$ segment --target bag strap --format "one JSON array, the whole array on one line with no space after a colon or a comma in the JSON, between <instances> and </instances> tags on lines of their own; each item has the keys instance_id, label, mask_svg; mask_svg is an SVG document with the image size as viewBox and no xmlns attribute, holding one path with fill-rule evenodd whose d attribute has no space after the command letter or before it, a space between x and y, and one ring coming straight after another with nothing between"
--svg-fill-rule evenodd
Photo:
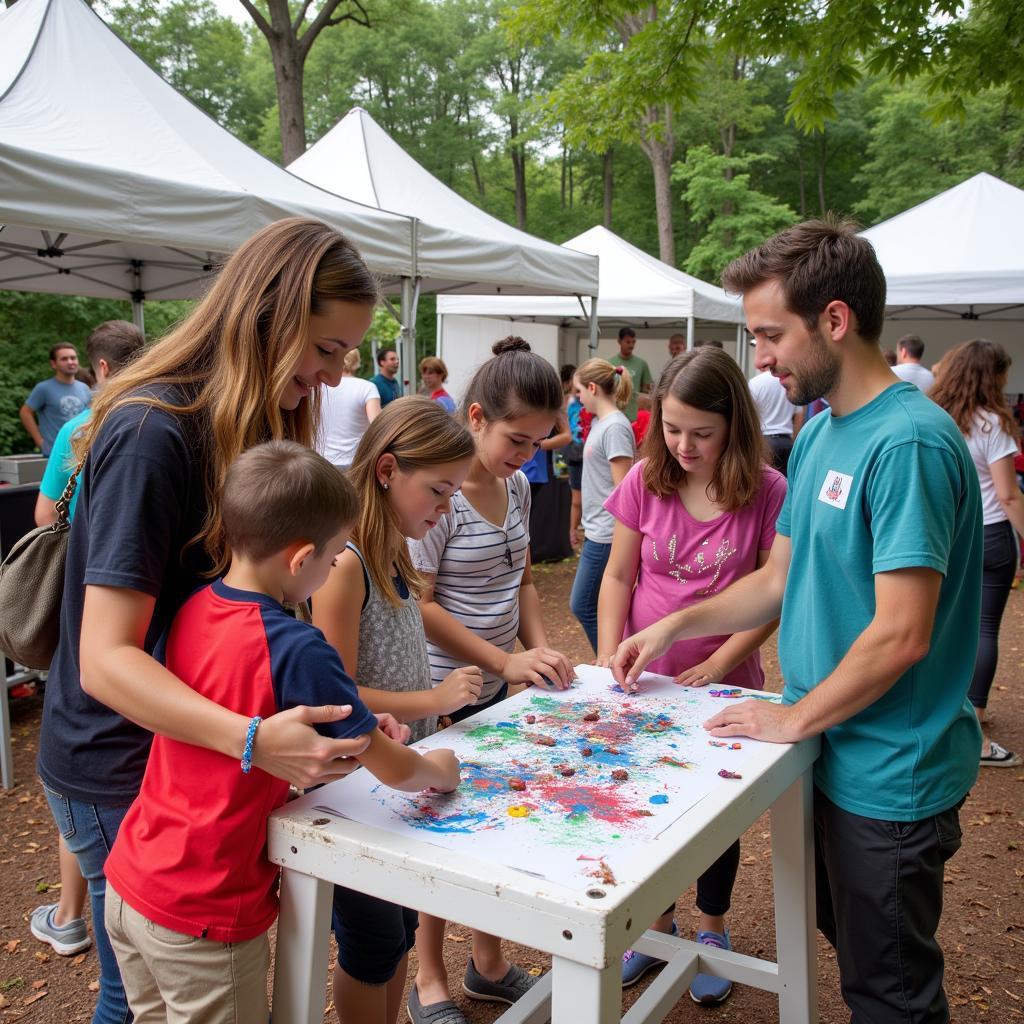
<instances>
[{"instance_id":1,"label":"bag strap","mask_svg":"<svg viewBox=\"0 0 1024 1024\"><path fill-rule=\"evenodd\" d=\"M54 532L69 527L69 509L79 475L84 466L86 456L83 456L71 475L63 493L56 503L57 520L53 525Z\"/></svg>"}]
</instances>

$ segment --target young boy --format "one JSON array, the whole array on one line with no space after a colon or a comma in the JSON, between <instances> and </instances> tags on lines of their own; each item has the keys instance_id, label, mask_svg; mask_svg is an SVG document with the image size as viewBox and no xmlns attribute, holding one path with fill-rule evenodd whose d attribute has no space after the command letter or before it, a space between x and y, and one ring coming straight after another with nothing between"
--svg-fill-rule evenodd
<instances>
[{"instance_id":1,"label":"young boy","mask_svg":"<svg viewBox=\"0 0 1024 1024\"><path fill-rule=\"evenodd\" d=\"M168 636L166 666L212 702L252 717L241 765L222 754L156 735L140 793L128 812L106 864L106 924L137 1024L183 1020L251 1024L267 1020L268 929L277 915L277 869L266 857L267 818L287 798L288 784L250 767L260 719L295 705L350 704L350 717L317 728L334 738L371 737L359 761L387 786L407 791L455 789L459 781L459 764L451 750L434 750L423 756L384 735L320 630L289 617L281 603L303 601L324 583L335 558L344 549L358 510L353 486L320 455L293 442L276 441L257 446L235 459L224 482L221 510L231 562L226 575L194 594L177 614Z\"/></svg>"}]
</instances>

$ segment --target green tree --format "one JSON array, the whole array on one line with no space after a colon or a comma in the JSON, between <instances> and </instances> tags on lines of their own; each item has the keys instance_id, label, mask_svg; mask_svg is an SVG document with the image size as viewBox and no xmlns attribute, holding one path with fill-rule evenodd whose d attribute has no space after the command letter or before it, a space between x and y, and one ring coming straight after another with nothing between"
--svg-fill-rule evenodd
<instances>
[{"instance_id":1,"label":"green tree","mask_svg":"<svg viewBox=\"0 0 1024 1024\"><path fill-rule=\"evenodd\" d=\"M1006 87L964 98L965 117L952 117L939 122L927 116L931 100L923 83L913 83L897 91L886 90L871 125L863 164L856 180L864 190L863 197L852 209L867 224L889 218L984 170L1018 185L1024 185L1024 110L1013 105Z\"/></svg>"},{"instance_id":2,"label":"green tree","mask_svg":"<svg viewBox=\"0 0 1024 1024\"><path fill-rule=\"evenodd\" d=\"M685 185L684 198L695 219L707 225L703 236L691 251L684 264L687 272L715 282L729 262L779 230L794 223L797 217L790 208L751 187L749 170L765 157L755 156L729 157L714 153L707 145L690 148L685 163L676 164L673 179Z\"/></svg>"}]
</instances>

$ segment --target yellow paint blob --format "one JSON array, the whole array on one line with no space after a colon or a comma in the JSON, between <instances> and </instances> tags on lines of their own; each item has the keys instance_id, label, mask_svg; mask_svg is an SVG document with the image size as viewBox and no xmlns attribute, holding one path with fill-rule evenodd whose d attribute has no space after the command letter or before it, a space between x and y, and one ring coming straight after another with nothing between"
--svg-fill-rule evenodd
<instances>
[{"instance_id":1,"label":"yellow paint blob","mask_svg":"<svg viewBox=\"0 0 1024 1024\"><path fill-rule=\"evenodd\" d=\"M513 805L509 807L508 812L509 816L517 818L524 818L528 816L530 812L529 808L524 805Z\"/></svg>"}]
</instances>

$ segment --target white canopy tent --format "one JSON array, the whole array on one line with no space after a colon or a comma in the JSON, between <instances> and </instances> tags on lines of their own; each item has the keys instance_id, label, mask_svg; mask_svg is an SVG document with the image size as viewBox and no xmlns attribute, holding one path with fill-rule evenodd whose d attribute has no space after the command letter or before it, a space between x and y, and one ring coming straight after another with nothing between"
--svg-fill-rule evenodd
<instances>
[{"instance_id":1,"label":"white canopy tent","mask_svg":"<svg viewBox=\"0 0 1024 1024\"><path fill-rule=\"evenodd\" d=\"M214 264L260 228L277 219L297 215L317 217L347 233L379 276L391 283L413 276L413 223L409 218L341 199L286 172L244 145L174 90L111 31L82 0L23 0L0 12L0 288L131 299L140 323L142 299L191 298L201 293Z\"/></svg>"},{"instance_id":2,"label":"white canopy tent","mask_svg":"<svg viewBox=\"0 0 1024 1024\"><path fill-rule=\"evenodd\" d=\"M550 243L517 229L484 212L438 180L403 150L364 109L356 107L287 169L294 174L333 193L364 204L412 217L415 222L411 306L414 311L420 290L498 295L548 293L567 296L576 309L585 296L588 309L598 290L598 261L582 252ZM403 364L409 368L415 348L412 322L403 316ZM595 343L597 325L592 326Z\"/></svg>"},{"instance_id":3,"label":"white canopy tent","mask_svg":"<svg viewBox=\"0 0 1024 1024\"><path fill-rule=\"evenodd\" d=\"M1024 320L1024 192L987 173L979 173L965 182L861 233L873 244L887 279L887 320L914 319Z\"/></svg>"},{"instance_id":4,"label":"white canopy tent","mask_svg":"<svg viewBox=\"0 0 1024 1024\"><path fill-rule=\"evenodd\" d=\"M716 287L674 268L634 246L602 226L596 226L564 243L565 247L598 256L600 274L600 305L597 317L602 325L663 326L686 330L688 347L693 347L698 322L736 325L738 339L744 322L740 301ZM566 329L584 324L590 311L584 301L562 296L496 296L441 295L438 299L439 353L448 360L449 346L445 344L446 322L455 317L479 317L522 324L555 324ZM746 357L745 346L736 344L741 361ZM597 348L591 339L591 353Z\"/></svg>"}]
</instances>

